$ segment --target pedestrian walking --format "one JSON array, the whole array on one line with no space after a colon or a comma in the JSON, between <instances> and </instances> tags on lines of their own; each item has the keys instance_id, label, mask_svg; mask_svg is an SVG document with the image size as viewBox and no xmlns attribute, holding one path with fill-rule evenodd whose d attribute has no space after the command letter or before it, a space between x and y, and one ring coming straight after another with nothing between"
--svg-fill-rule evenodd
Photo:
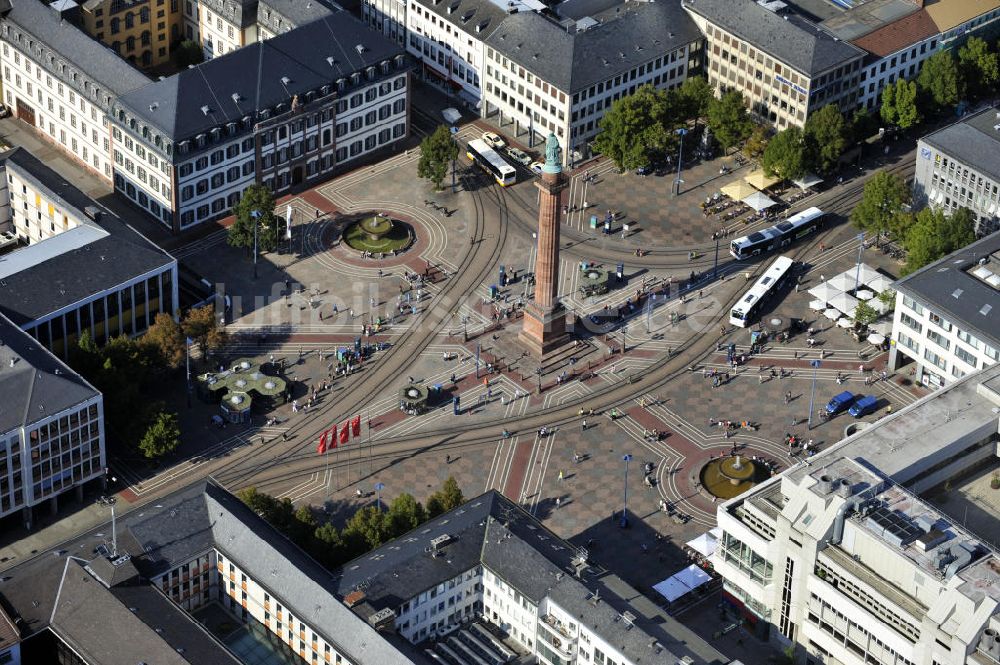
<instances>
[{"instance_id":1,"label":"pedestrian walking","mask_svg":"<svg viewBox=\"0 0 1000 665\"><path fill-rule=\"evenodd\" d=\"M451 460L451 458L450 454L447 454L446 457L446 464L450 464Z\"/></svg>"},{"instance_id":2,"label":"pedestrian walking","mask_svg":"<svg viewBox=\"0 0 1000 665\"><path fill-rule=\"evenodd\" d=\"M558 476L558 481L561 482L564 480L564 472L561 470L560 469Z\"/></svg>"},{"instance_id":3,"label":"pedestrian walking","mask_svg":"<svg viewBox=\"0 0 1000 665\"><path fill-rule=\"evenodd\" d=\"M785 394L784 398L785 404L789 404L791 400L792 396L792 395L791 391L787 391Z\"/></svg>"},{"instance_id":4,"label":"pedestrian walking","mask_svg":"<svg viewBox=\"0 0 1000 665\"><path fill-rule=\"evenodd\" d=\"M586 420L585 418L582 422L582 431L586 431L588 425Z\"/></svg>"}]
</instances>

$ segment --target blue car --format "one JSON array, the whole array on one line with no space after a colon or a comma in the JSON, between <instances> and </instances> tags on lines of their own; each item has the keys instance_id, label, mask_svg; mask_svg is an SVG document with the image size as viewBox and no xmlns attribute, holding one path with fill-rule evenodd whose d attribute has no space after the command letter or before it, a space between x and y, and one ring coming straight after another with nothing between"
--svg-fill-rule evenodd
<instances>
[{"instance_id":1,"label":"blue car","mask_svg":"<svg viewBox=\"0 0 1000 665\"><path fill-rule=\"evenodd\" d=\"M855 395L849 391L845 391L833 397L826 406L826 410L828 414L833 415L840 413L851 406L855 400Z\"/></svg>"},{"instance_id":2,"label":"blue car","mask_svg":"<svg viewBox=\"0 0 1000 665\"><path fill-rule=\"evenodd\" d=\"M875 396L871 395L859 397L850 408L848 412L852 417L859 418L874 412L877 408L878 400Z\"/></svg>"}]
</instances>

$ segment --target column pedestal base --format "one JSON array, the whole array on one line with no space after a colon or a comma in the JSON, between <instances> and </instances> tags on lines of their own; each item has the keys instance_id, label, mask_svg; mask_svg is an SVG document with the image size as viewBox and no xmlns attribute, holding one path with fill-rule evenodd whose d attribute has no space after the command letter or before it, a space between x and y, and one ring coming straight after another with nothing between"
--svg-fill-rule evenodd
<instances>
[{"instance_id":1,"label":"column pedestal base","mask_svg":"<svg viewBox=\"0 0 1000 665\"><path fill-rule=\"evenodd\" d=\"M529 301L524 309L523 327L518 337L519 342L523 345L535 356L542 359L556 351L570 342L570 338L566 330L566 311L560 303L551 308L543 308L533 301Z\"/></svg>"}]
</instances>

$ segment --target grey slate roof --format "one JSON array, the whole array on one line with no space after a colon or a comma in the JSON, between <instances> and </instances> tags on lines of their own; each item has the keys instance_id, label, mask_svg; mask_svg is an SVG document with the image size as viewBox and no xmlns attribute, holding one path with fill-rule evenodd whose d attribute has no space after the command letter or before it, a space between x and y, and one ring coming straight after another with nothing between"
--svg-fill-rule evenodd
<instances>
[{"instance_id":1,"label":"grey slate roof","mask_svg":"<svg viewBox=\"0 0 1000 665\"><path fill-rule=\"evenodd\" d=\"M490 491L345 565L340 572L338 593L342 596L361 588L367 598L355 610L366 615L383 608L395 608L416 595L480 564L487 568L536 604L548 597L637 663L671 663L689 656L699 663L726 663L728 659L618 577L592 566L577 579L571 562L581 551L544 527L521 508L496 491ZM440 548L441 556L432 556L428 551L431 539L447 533L454 540ZM620 617L627 610L638 616L635 627L627 630ZM593 603L595 590L601 600Z\"/></svg>"},{"instance_id":2,"label":"grey slate roof","mask_svg":"<svg viewBox=\"0 0 1000 665\"><path fill-rule=\"evenodd\" d=\"M345 11L341 10L297 29L263 42L256 42L134 91L121 97L117 102L143 121L159 129L172 141L180 141L229 122L238 122L247 116L255 117L255 111L290 102L293 96L334 83L338 79L402 53L397 45L371 30ZM282 81L283 76L291 79L286 88ZM201 110L202 104L210 107L207 114ZM233 101L233 94L239 95L240 102ZM356 45L364 45L360 54Z\"/></svg>"},{"instance_id":3,"label":"grey slate roof","mask_svg":"<svg viewBox=\"0 0 1000 665\"><path fill-rule=\"evenodd\" d=\"M1000 182L1000 131L993 126L1000 124L1000 120L997 116L1000 111L1000 107L994 107L966 117L948 126L922 137L921 141L936 148L946 155L989 176L996 182Z\"/></svg>"},{"instance_id":4,"label":"grey slate roof","mask_svg":"<svg viewBox=\"0 0 1000 665\"><path fill-rule=\"evenodd\" d=\"M83 561L74 557L60 560L64 567L50 621L50 628L82 656L86 662L104 665L132 665L143 662L170 665L238 665L239 661L190 617L151 586L108 589L85 570Z\"/></svg>"},{"instance_id":5,"label":"grey slate roof","mask_svg":"<svg viewBox=\"0 0 1000 665\"><path fill-rule=\"evenodd\" d=\"M996 232L910 274L895 283L893 287L932 309L963 330L970 332L996 349L1000 349L1000 292L969 273L970 268L974 268L979 260L1000 251L1000 232ZM980 312L984 305L992 306L985 315ZM957 290L962 290L958 297L954 295Z\"/></svg>"},{"instance_id":6,"label":"grey slate roof","mask_svg":"<svg viewBox=\"0 0 1000 665\"><path fill-rule=\"evenodd\" d=\"M711 23L744 40L802 73L810 77L862 56L866 53L852 44L837 39L819 26L793 14L785 18L762 7L752 0L684 0L684 8L705 18Z\"/></svg>"},{"instance_id":7,"label":"grey slate roof","mask_svg":"<svg viewBox=\"0 0 1000 665\"><path fill-rule=\"evenodd\" d=\"M336 595L336 585L331 573L263 521L236 497L212 482L196 484L160 502L163 507L151 516L127 520L127 530L141 556L137 564L148 576L163 572L213 548L218 550L274 595L296 616L335 643L350 662L384 665L403 665L424 660L407 645L395 645L346 607Z\"/></svg>"},{"instance_id":8,"label":"grey slate roof","mask_svg":"<svg viewBox=\"0 0 1000 665\"><path fill-rule=\"evenodd\" d=\"M48 191L52 197L83 216L87 207L95 207L102 212L97 221L86 219L87 223L103 230L102 238L50 258L44 250L45 240L15 251L0 259L16 257L30 266L4 278L0 284L0 312L21 326L61 308L81 301L94 294L119 285L137 276L175 264L176 260L117 217L102 207L24 149L16 148L0 155L0 162L39 189ZM49 257L34 263L30 260L32 256ZM41 284L48 286L43 291L37 287Z\"/></svg>"},{"instance_id":9,"label":"grey slate roof","mask_svg":"<svg viewBox=\"0 0 1000 665\"><path fill-rule=\"evenodd\" d=\"M75 82L70 75L61 75L61 70L55 67L47 67L53 74L78 91L93 99L83 88L83 80L89 77L113 95L123 94L148 84L151 80L107 47L92 38L71 22L63 19L56 11L38 0L3 0L0 4L0 16L2 20L14 23L60 56L67 66L67 73L71 69L78 72ZM103 99L99 99L100 106L104 106Z\"/></svg>"},{"instance_id":10,"label":"grey slate roof","mask_svg":"<svg viewBox=\"0 0 1000 665\"><path fill-rule=\"evenodd\" d=\"M561 90L572 94L650 61L666 53L702 38L697 26L682 8L679 0L659 0L655 2L631 2L609 7L602 3L568 9L571 14L578 10L600 22L585 30L571 32L545 16L532 12L520 12L506 17L500 25L486 40L486 44ZM601 13L589 14L591 9L601 9Z\"/></svg>"},{"instance_id":11,"label":"grey slate roof","mask_svg":"<svg viewBox=\"0 0 1000 665\"><path fill-rule=\"evenodd\" d=\"M275 23L275 15L280 16L283 20L281 31L283 32L308 23L342 10L340 6L331 0L259 0L256 19L258 24L266 26L277 34L278 29Z\"/></svg>"},{"instance_id":12,"label":"grey slate roof","mask_svg":"<svg viewBox=\"0 0 1000 665\"><path fill-rule=\"evenodd\" d=\"M36 340L23 331L4 316L0 315L0 418L0 433L6 433L18 427L28 425L79 404L99 394L97 390L53 355Z\"/></svg>"}]
</instances>

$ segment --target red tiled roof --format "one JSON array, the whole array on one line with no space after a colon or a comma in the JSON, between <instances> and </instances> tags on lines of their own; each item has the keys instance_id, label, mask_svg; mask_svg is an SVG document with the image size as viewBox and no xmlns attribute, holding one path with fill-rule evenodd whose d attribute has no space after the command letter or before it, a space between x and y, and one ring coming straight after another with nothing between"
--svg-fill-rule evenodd
<instances>
[{"instance_id":1,"label":"red tiled roof","mask_svg":"<svg viewBox=\"0 0 1000 665\"><path fill-rule=\"evenodd\" d=\"M889 24L851 42L855 45L879 57L885 57L940 32L925 8Z\"/></svg>"}]
</instances>

